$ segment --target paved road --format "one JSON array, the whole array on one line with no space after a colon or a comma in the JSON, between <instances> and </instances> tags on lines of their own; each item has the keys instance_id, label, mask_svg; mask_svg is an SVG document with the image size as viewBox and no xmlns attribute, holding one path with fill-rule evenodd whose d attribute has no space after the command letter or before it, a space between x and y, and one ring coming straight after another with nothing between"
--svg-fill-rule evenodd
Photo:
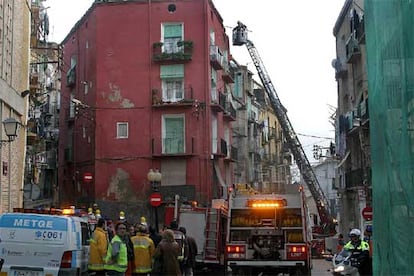
<instances>
[{"instance_id":1,"label":"paved road","mask_svg":"<svg viewBox=\"0 0 414 276\"><path fill-rule=\"evenodd\" d=\"M313 259L313 264L312 275L315 276L332 276L332 273L328 271L331 267L331 261L327 261L324 259Z\"/></svg>"}]
</instances>

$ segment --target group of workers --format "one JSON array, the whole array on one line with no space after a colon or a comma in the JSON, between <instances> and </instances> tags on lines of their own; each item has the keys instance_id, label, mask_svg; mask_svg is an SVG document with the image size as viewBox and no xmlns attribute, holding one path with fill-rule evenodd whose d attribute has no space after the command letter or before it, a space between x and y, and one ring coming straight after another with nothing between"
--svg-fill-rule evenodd
<instances>
[{"instance_id":1,"label":"group of workers","mask_svg":"<svg viewBox=\"0 0 414 276\"><path fill-rule=\"evenodd\" d=\"M89 261L88 265L89 275L94 275L98 276L103 275L164 275L167 270L169 275L193 275L192 269L195 265L195 256L197 253L197 247L195 241L190 237L186 236L186 228L178 228L177 222L173 221L168 229L163 229L161 233L156 233L154 227L148 225L144 216L140 217L139 222L132 224L126 221L125 212L121 211L116 222L108 224L108 220L97 216L96 210L99 210L94 203L95 209L92 207L88 209L88 214L90 221L96 221L96 225L92 229L91 233ZM181 255L185 252L185 262Z\"/></svg>"}]
</instances>

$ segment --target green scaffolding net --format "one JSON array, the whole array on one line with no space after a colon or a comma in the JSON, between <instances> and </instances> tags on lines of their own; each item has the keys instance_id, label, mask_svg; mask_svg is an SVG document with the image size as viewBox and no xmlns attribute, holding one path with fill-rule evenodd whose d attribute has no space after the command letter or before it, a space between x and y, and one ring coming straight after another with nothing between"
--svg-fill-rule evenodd
<instances>
[{"instance_id":1,"label":"green scaffolding net","mask_svg":"<svg viewBox=\"0 0 414 276\"><path fill-rule=\"evenodd\" d=\"M374 226L373 261L374 275L414 275L414 202L414 180L414 37L414 1L406 0L366 0L365 5L365 23L367 54L371 145L372 178L373 192Z\"/></svg>"}]
</instances>

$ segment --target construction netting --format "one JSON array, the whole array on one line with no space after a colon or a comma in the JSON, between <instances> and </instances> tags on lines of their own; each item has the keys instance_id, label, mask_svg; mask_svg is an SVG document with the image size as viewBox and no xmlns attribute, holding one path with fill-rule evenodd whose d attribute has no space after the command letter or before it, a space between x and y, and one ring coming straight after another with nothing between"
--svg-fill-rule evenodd
<instances>
[{"instance_id":1,"label":"construction netting","mask_svg":"<svg viewBox=\"0 0 414 276\"><path fill-rule=\"evenodd\" d=\"M374 275L413 275L414 271L414 197L414 160L414 1L406 0L366 0L364 5L365 13L365 27L367 54L370 127L373 197L373 233L374 237L373 249Z\"/></svg>"}]
</instances>

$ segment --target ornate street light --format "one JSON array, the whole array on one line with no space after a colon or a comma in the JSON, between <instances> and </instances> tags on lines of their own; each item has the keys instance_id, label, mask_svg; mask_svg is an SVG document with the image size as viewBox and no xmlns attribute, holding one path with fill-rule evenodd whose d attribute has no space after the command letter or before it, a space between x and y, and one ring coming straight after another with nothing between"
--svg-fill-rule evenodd
<instances>
[{"instance_id":1,"label":"ornate street light","mask_svg":"<svg viewBox=\"0 0 414 276\"><path fill-rule=\"evenodd\" d=\"M21 125L16 119L12 118L8 118L3 121L3 122L5 134L7 135L8 139L9 140L1 140L0 149L3 144L8 143L9 143L8 164L8 172L7 170L8 178L8 212L11 212L11 158L11 142L14 141L17 136L19 126ZM2 209L2 204L3 204L1 199L2 197L1 192L2 188L0 185L0 211L4 211Z\"/></svg>"},{"instance_id":2,"label":"ornate street light","mask_svg":"<svg viewBox=\"0 0 414 276\"><path fill-rule=\"evenodd\" d=\"M158 206L160 206L162 201L161 199L161 195L159 192L159 188L161 184L162 175L159 171L158 169L152 170L154 169L150 169L147 175L147 180L151 183L152 193L150 197L150 202L153 207L154 207L155 217L155 229L158 234L159 227L158 229Z\"/></svg>"},{"instance_id":3,"label":"ornate street light","mask_svg":"<svg viewBox=\"0 0 414 276\"><path fill-rule=\"evenodd\" d=\"M17 136L18 129L20 125L20 124L16 119L12 118L8 118L3 121L3 123L5 132L8 137L8 140L4 141L3 139L2 142L10 142L14 140Z\"/></svg>"},{"instance_id":4,"label":"ornate street light","mask_svg":"<svg viewBox=\"0 0 414 276\"><path fill-rule=\"evenodd\" d=\"M150 183L151 183L152 191L157 192L159 191L159 189L161 182L162 178L162 174L160 173L158 169L155 169L155 171L152 169L151 168L147 175L147 178Z\"/></svg>"}]
</instances>

